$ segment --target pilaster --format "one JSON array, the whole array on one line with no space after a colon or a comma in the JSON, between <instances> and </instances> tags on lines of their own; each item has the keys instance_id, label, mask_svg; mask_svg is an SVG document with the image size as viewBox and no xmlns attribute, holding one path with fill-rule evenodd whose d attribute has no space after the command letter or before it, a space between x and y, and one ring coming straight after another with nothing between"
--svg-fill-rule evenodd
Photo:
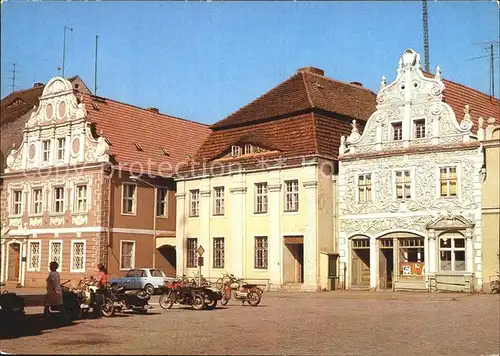
<instances>
[{"instance_id":1,"label":"pilaster","mask_svg":"<svg viewBox=\"0 0 500 356\"><path fill-rule=\"evenodd\" d=\"M176 266L177 276L182 276L184 273L185 248L186 244L185 235L185 227L186 211L185 202L186 194L184 191L184 182L178 182L177 185L176 202Z\"/></svg>"},{"instance_id":2,"label":"pilaster","mask_svg":"<svg viewBox=\"0 0 500 356\"><path fill-rule=\"evenodd\" d=\"M426 270L426 274L430 274L434 275L436 272L436 264L437 260L436 251L437 253L436 244L436 239L437 235L435 231L436 230L431 229L429 230L428 239L428 254L426 260L427 261L425 269Z\"/></svg>"},{"instance_id":3,"label":"pilaster","mask_svg":"<svg viewBox=\"0 0 500 356\"><path fill-rule=\"evenodd\" d=\"M472 273L474 272L474 258L475 252L473 248L473 238L472 229L468 228L467 227L465 236L466 238L466 268L467 272Z\"/></svg>"},{"instance_id":4,"label":"pilaster","mask_svg":"<svg viewBox=\"0 0 500 356\"><path fill-rule=\"evenodd\" d=\"M232 176L232 185L229 192L231 201L230 205L231 207L231 233L232 231L231 240L231 269L236 277L244 277L244 267L246 262L245 253L245 204L247 187L246 188L243 174L239 173Z\"/></svg>"},{"instance_id":5,"label":"pilaster","mask_svg":"<svg viewBox=\"0 0 500 356\"><path fill-rule=\"evenodd\" d=\"M378 273L379 269L378 262L378 250L377 239L374 237L370 237L370 289L376 289L378 284Z\"/></svg>"},{"instance_id":6,"label":"pilaster","mask_svg":"<svg viewBox=\"0 0 500 356\"><path fill-rule=\"evenodd\" d=\"M201 268L201 272L204 277L210 277L209 272L210 272L211 256L212 249L210 244L211 242L210 230L211 206L211 196L210 183L209 179L203 179L200 188L200 209L199 211L200 227L198 238L198 246L202 245L205 251L203 255L204 259L204 263Z\"/></svg>"},{"instance_id":7,"label":"pilaster","mask_svg":"<svg viewBox=\"0 0 500 356\"><path fill-rule=\"evenodd\" d=\"M303 186L305 190L305 194L307 217L306 235L304 239L304 288L316 290L320 287L319 276L319 264L318 247L317 224L317 215L318 205L317 201L318 183L314 180L303 182Z\"/></svg>"},{"instance_id":8,"label":"pilaster","mask_svg":"<svg viewBox=\"0 0 500 356\"><path fill-rule=\"evenodd\" d=\"M278 169L269 173L270 179L268 186L268 201L269 225L268 248L268 264L269 278L274 288L280 288L283 283L282 276L283 261L282 246L282 241L280 231L280 223L282 207L281 201L281 192L280 173Z\"/></svg>"}]
</instances>

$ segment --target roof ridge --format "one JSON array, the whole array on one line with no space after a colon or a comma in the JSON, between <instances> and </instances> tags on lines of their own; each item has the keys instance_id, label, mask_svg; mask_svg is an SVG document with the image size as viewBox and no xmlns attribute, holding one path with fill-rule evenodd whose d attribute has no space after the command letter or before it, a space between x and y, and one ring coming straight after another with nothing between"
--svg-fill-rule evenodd
<instances>
[{"instance_id":1,"label":"roof ridge","mask_svg":"<svg viewBox=\"0 0 500 356\"><path fill-rule=\"evenodd\" d=\"M310 72L306 72L305 74L312 75L331 81L339 83L353 87L357 89L359 89L370 92L371 93L377 95L377 93L366 87L353 84L349 82L346 82L341 80L335 79L331 77L323 75L318 75L320 74Z\"/></svg>"},{"instance_id":2,"label":"roof ridge","mask_svg":"<svg viewBox=\"0 0 500 356\"><path fill-rule=\"evenodd\" d=\"M210 125L191 120L171 115L163 113L160 112L156 113L150 111L146 108L139 107L139 106L127 103L117 100L102 96L98 96L100 98L119 104L135 108L152 114L160 115L164 117L168 117L169 118L187 122L197 124L201 126L210 126ZM81 92L80 94L89 96L91 98L98 97L90 93L85 93Z\"/></svg>"},{"instance_id":3,"label":"roof ridge","mask_svg":"<svg viewBox=\"0 0 500 356\"><path fill-rule=\"evenodd\" d=\"M300 72L301 75L302 73L302 80L305 87L307 98L312 108L316 107L313 102L311 98L310 91L309 93L309 88L306 81L305 77L304 72Z\"/></svg>"}]
</instances>

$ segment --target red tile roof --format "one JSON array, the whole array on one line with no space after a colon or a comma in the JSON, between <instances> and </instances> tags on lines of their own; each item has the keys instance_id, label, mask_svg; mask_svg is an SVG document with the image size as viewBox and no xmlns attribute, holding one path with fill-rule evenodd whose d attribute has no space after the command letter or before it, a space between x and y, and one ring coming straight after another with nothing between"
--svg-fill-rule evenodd
<instances>
[{"instance_id":1,"label":"red tile roof","mask_svg":"<svg viewBox=\"0 0 500 356\"><path fill-rule=\"evenodd\" d=\"M301 69L294 75L266 93L222 120L212 125L213 130L250 124L284 116L293 116L299 113L309 112L314 109L318 111L323 111L366 121L374 111L376 94L370 90L355 84L341 82L324 76L322 70L310 67Z\"/></svg>"},{"instance_id":2,"label":"red tile roof","mask_svg":"<svg viewBox=\"0 0 500 356\"><path fill-rule=\"evenodd\" d=\"M150 172L169 175L174 172L176 165L186 162L191 158L187 155L194 156L197 150L210 133L209 126L203 124L163 114L105 98L97 97L84 93L83 98L87 112L88 119L95 124L95 132L105 137L110 142L110 153L117 164L126 169L145 173ZM162 149L166 150L167 155L163 154ZM143 150L138 150L137 145Z\"/></svg>"}]
</instances>

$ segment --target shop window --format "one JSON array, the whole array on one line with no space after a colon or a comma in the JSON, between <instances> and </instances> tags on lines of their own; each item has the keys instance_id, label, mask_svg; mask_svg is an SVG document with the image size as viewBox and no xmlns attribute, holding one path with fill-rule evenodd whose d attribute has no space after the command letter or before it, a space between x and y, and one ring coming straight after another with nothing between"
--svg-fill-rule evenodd
<instances>
[{"instance_id":1,"label":"shop window","mask_svg":"<svg viewBox=\"0 0 500 356\"><path fill-rule=\"evenodd\" d=\"M398 244L399 271L399 275L403 277L418 277L423 275L424 271L425 258L424 253L424 238L405 238L403 239L399 239Z\"/></svg>"},{"instance_id":2,"label":"shop window","mask_svg":"<svg viewBox=\"0 0 500 356\"><path fill-rule=\"evenodd\" d=\"M465 271L466 269L465 238L461 237L448 236L444 235L446 236L440 237L439 243L440 265L440 271Z\"/></svg>"}]
</instances>

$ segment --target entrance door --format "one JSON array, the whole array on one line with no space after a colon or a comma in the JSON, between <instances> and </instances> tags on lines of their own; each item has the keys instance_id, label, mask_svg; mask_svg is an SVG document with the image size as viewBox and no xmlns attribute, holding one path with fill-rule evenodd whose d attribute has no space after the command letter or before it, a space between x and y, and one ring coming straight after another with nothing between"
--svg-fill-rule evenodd
<instances>
[{"instance_id":1,"label":"entrance door","mask_svg":"<svg viewBox=\"0 0 500 356\"><path fill-rule=\"evenodd\" d=\"M20 263L20 249L21 247L19 243L10 243L8 250L8 268L7 281L19 281Z\"/></svg>"},{"instance_id":2,"label":"entrance door","mask_svg":"<svg viewBox=\"0 0 500 356\"><path fill-rule=\"evenodd\" d=\"M285 246L283 260L284 266L284 282L293 283L303 283L304 275L304 253L303 237L285 237Z\"/></svg>"},{"instance_id":3,"label":"entrance door","mask_svg":"<svg viewBox=\"0 0 500 356\"><path fill-rule=\"evenodd\" d=\"M392 289L394 264L393 239L381 239L380 242L379 265L379 288L384 289Z\"/></svg>"},{"instance_id":4,"label":"entrance door","mask_svg":"<svg viewBox=\"0 0 500 356\"><path fill-rule=\"evenodd\" d=\"M370 241L366 238L362 239L353 239L352 242L351 270L351 282L352 286L357 286L370 287Z\"/></svg>"},{"instance_id":5,"label":"entrance door","mask_svg":"<svg viewBox=\"0 0 500 356\"><path fill-rule=\"evenodd\" d=\"M167 276L172 277L176 277L176 250L174 246L168 245L163 245L156 250L162 255L163 259L157 259L156 264L158 268L162 269Z\"/></svg>"}]
</instances>

